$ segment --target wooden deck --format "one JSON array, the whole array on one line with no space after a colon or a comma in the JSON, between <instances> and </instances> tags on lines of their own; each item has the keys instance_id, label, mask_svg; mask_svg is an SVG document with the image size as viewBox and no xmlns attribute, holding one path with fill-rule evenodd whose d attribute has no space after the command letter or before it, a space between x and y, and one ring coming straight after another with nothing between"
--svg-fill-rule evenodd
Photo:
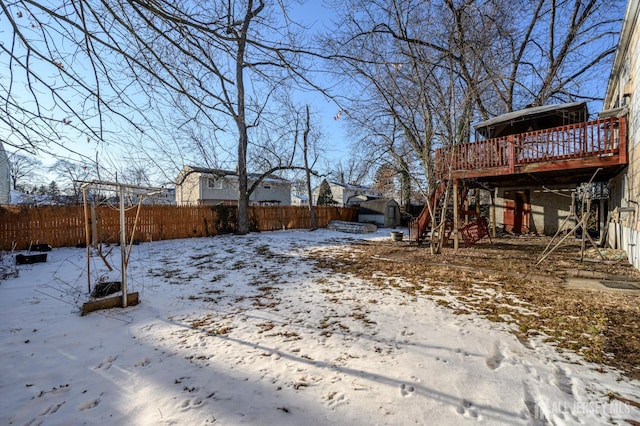
<instances>
[{"instance_id":1,"label":"wooden deck","mask_svg":"<svg viewBox=\"0 0 640 426\"><path fill-rule=\"evenodd\" d=\"M446 179L450 171L452 179L473 180L493 185L520 185L534 182L543 184L560 183L574 183L587 182L595 173L599 182L615 176L627 163L626 117L613 117L581 123L478 141L449 148L436 149L436 175L441 179Z\"/></svg>"}]
</instances>

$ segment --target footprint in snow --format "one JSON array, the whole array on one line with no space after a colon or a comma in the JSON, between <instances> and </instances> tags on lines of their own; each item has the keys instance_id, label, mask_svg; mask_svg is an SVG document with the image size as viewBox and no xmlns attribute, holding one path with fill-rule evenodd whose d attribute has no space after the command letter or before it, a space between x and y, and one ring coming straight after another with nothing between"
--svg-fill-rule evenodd
<instances>
[{"instance_id":1,"label":"footprint in snow","mask_svg":"<svg viewBox=\"0 0 640 426\"><path fill-rule=\"evenodd\" d=\"M491 352L486 359L486 364L490 369L494 370L500 367L505 357L504 356L498 342L495 342L493 348Z\"/></svg>"},{"instance_id":2,"label":"footprint in snow","mask_svg":"<svg viewBox=\"0 0 640 426\"><path fill-rule=\"evenodd\" d=\"M200 408L207 404L206 403L206 402L201 399L200 397L194 397L196 398L187 399L182 402L179 407L181 411L187 411L187 410Z\"/></svg>"},{"instance_id":3,"label":"footprint in snow","mask_svg":"<svg viewBox=\"0 0 640 426\"><path fill-rule=\"evenodd\" d=\"M326 405L329 407L333 407L347 403L348 403L348 399L344 393L334 391L329 393L326 397L327 401Z\"/></svg>"},{"instance_id":4,"label":"footprint in snow","mask_svg":"<svg viewBox=\"0 0 640 426\"><path fill-rule=\"evenodd\" d=\"M150 364L150 360L146 357L142 359L134 364L135 367L142 367Z\"/></svg>"},{"instance_id":5,"label":"footprint in snow","mask_svg":"<svg viewBox=\"0 0 640 426\"><path fill-rule=\"evenodd\" d=\"M466 351L460 348L457 348L453 351L457 354L461 354L459 355L466 357L470 356L470 354Z\"/></svg>"},{"instance_id":6,"label":"footprint in snow","mask_svg":"<svg viewBox=\"0 0 640 426\"><path fill-rule=\"evenodd\" d=\"M112 365L112 364L118 357L117 355L113 355L105 358L101 363L97 365L94 369L101 369L105 370L109 369Z\"/></svg>"},{"instance_id":7,"label":"footprint in snow","mask_svg":"<svg viewBox=\"0 0 640 426\"><path fill-rule=\"evenodd\" d=\"M64 401L58 404L54 404L42 411L37 415L42 416L54 414L55 414L66 401Z\"/></svg>"},{"instance_id":8,"label":"footprint in snow","mask_svg":"<svg viewBox=\"0 0 640 426\"><path fill-rule=\"evenodd\" d=\"M524 388L524 399L525 410L523 410L523 418L531 420L534 426L542 426L550 424L532 392L525 381L523 388Z\"/></svg>"},{"instance_id":9,"label":"footprint in snow","mask_svg":"<svg viewBox=\"0 0 640 426\"><path fill-rule=\"evenodd\" d=\"M403 397L407 397L411 395L412 395L415 390L414 386L403 384L400 387L401 394Z\"/></svg>"},{"instance_id":10,"label":"footprint in snow","mask_svg":"<svg viewBox=\"0 0 640 426\"><path fill-rule=\"evenodd\" d=\"M476 409L471 402L465 399L463 399L460 404L456 409L457 414L466 415L475 418L479 417Z\"/></svg>"},{"instance_id":11,"label":"footprint in snow","mask_svg":"<svg viewBox=\"0 0 640 426\"><path fill-rule=\"evenodd\" d=\"M79 406L77 410L82 411L94 408L100 403L100 399L99 398L97 399L90 400Z\"/></svg>"},{"instance_id":12,"label":"footprint in snow","mask_svg":"<svg viewBox=\"0 0 640 426\"><path fill-rule=\"evenodd\" d=\"M556 387L569 396L573 396L572 382L570 377L564 369L560 367L556 367L554 371L554 379Z\"/></svg>"}]
</instances>

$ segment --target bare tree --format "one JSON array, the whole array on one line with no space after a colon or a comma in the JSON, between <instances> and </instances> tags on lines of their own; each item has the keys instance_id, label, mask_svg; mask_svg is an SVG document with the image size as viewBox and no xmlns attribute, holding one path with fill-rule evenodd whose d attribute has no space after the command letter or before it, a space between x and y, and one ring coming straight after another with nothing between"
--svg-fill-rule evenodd
<instances>
[{"instance_id":1,"label":"bare tree","mask_svg":"<svg viewBox=\"0 0 640 426\"><path fill-rule=\"evenodd\" d=\"M397 172L392 165L387 163L380 166L376 171L374 179L373 187L377 190L384 194L385 197L390 198L394 198L396 191L396 180Z\"/></svg>"},{"instance_id":2,"label":"bare tree","mask_svg":"<svg viewBox=\"0 0 640 426\"><path fill-rule=\"evenodd\" d=\"M9 173L13 189L24 191L29 187L31 187L41 178L40 174L42 166L42 162L35 157L17 152L15 152L9 155Z\"/></svg>"},{"instance_id":3,"label":"bare tree","mask_svg":"<svg viewBox=\"0 0 640 426\"><path fill-rule=\"evenodd\" d=\"M622 18L624 0L605 2L598 0L518 0L482 2L475 0L429 2L429 12L423 16L437 16L429 25L430 36L426 37L417 31L404 32L384 23L377 24L372 31L384 33L400 41L407 42L441 52L455 61L457 78L463 79L475 104L474 118L476 114L483 118L528 105L542 105L552 100L561 101L582 99L597 100L603 96L601 92L595 92L590 88L602 89L602 74L608 73L609 60L614 52ZM601 84L593 84L599 78Z\"/></svg>"},{"instance_id":4,"label":"bare tree","mask_svg":"<svg viewBox=\"0 0 640 426\"><path fill-rule=\"evenodd\" d=\"M444 48L435 49L430 46L414 42L416 36L431 37L431 22L424 16L429 10L428 3L415 1L404 2L389 0L371 3L362 1L350 8L341 24L342 30L331 44L335 57L354 88L349 105L349 117L363 133L361 146L368 144L375 148L368 152L371 157L379 159L383 162L396 162L400 165L412 164L414 159L419 161L430 188L435 188L435 182L432 151L436 136L434 110L440 106L434 104L432 92L438 86L440 65L446 57Z\"/></svg>"},{"instance_id":5,"label":"bare tree","mask_svg":"<svg viewBox=\"0 0 640 426\"><path fill-rule=\"evenodd\" d=\"M505 110L510 111L526 105L539 106L554 100L597 100L603 97L605 80L601 77L609 74L610 60L615 50L619 33L625 1L575 0L566 1L548 0L528 1L523 9L517 4L510 9L516 22L522 22L518 31L505 31L503 37L511 48L499 76L492 73L491 83ZM486 71L491 73L495 68Z\"/></svg>"},{"instance_id":6,"label":"bare tree","mask_svg":"<svg viewBox=\"0 0 640 426\"><path fill-rule=\"evenodd\" d=\"M143 165L139 164L131 164L126 166L120 174L121 181L131 185L140 186L152 186L150 178L148 172L148 168Z\"/></svg>"},{"instance_id":7,"label":"bare tree","mask_svg":"<svg viewBox=\"0 0 640 426\"><path fill-rule=\"evenodd\" d=\"M375 163L375 157L369 157L356 150L352 150L351 155L347 158L341 158L333 167L333 171L329 174L332 178L341 183L356 183L361 184L369 178L370 166Z\"/></svg>"},{"instance_id":8,"label":"bare tree","mask_svg":"<svg viewBox=\"0 0 640 426\"><path fill-rule=\"evenodd\" d=\"M75 197L79 200L82 193L81 187L82 183L80 182L91 179L92 171L88 166L68 160L62 159L57 161L50 167L50 171L57 176L57 182L63 183L59 189L63 191L68 195Z\"/></svg>"}]
</instances>

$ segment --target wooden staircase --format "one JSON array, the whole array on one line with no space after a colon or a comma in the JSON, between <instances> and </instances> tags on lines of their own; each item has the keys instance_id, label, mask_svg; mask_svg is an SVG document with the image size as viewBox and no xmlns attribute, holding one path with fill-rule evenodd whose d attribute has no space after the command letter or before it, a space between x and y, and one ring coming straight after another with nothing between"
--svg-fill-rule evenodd
<instances>
[{"instance_id":1,"label":"wooden staircase","mask_svg":"<svg viewBox=\"0 0 640 426\"><path fill-rule=\"evenodd\" d=\"M443 208L446 195L446 183L441 183L435 190L419 215L408 224L409 240L414 241L419 245L424 244L428 239L431 243L437 241L441 238L443 243L447 241L452 233L454 225L452 216L453 212L453 196L449 197L447 209ZM491 241L488 222L485 217L477 215L476 211L465 211L461 205L458 211L459 213L468 216L477 216L474 220L459 227L458 231L464 243L465 247L469 247L487 235ZM464 200L467 196L468 190L467 186L462 186L460 200ZM447 211L447 219L443 221L441 217L443 211ZM431 225L435 223L438 228L434 230ZM435 216L436 220L432 221L432 211Z\"/></svg>"},{"instance_id":2,"label":"wooden staircase","mask_svg":"<svg viewBox=\"0 0 640 426\"><path fill-rule=\"evenodd\" d=\"M419 215L408 223L409 241L415 241L419 246L428 239L432 239L442 234L432 232L432 222L431 209L436 216L436 223L440 223L440 215L442 211L442 205L444 202L444 198L446 191L446 183L441 183L433 192ZM451 224L447 222L444 226L445 238L448 238L452 228Z\"/></svg>"}]
</instances>

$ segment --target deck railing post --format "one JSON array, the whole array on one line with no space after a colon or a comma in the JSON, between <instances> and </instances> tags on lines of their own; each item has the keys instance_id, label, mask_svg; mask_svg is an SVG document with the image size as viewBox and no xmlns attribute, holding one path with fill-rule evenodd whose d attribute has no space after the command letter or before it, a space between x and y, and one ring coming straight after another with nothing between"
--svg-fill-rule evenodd
<instances>
[{"instance_id":1,"label":"deck railing post","mask_svg":"<svg viewBox=\"0 0 640 426\"><path fill-rule=\"evenodd\" d=\"M507 137L508 157L508 161L509 173L513 174L515 171L515 146L514 135L510 135Z\"/></svg>"}]
</instances>

